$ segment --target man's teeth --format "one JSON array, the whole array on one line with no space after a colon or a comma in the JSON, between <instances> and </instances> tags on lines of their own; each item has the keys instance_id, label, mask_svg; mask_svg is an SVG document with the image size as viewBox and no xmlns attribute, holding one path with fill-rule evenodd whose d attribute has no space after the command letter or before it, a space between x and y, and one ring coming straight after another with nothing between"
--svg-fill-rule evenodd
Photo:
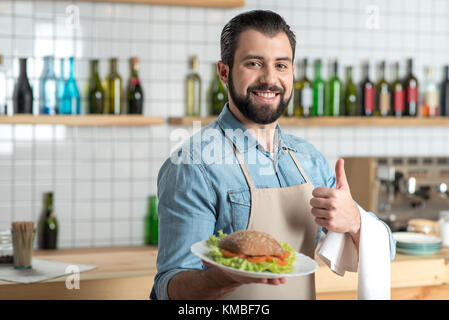
<instances>
[{"instance_id":1,"label":"man's teeth","mask_svg":"<svg viewBox=\"0 0 449 320\"><path fill-rule=\"evenodd\" d=\"M266 98L272 98L276 96L276 94L274 93L260 92L256 92L255 91L256 95Z\"/></svg>"}]
</instances>

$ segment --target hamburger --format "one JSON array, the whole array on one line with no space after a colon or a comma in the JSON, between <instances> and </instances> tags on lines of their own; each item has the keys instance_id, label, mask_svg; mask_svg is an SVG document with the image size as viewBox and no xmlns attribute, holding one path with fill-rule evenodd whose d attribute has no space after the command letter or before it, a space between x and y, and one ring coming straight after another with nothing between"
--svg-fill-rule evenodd
<instances>
[{"instance_id":1,"label":"hamburger","mask_svg":"<svg viewBox=\"0 0 449 320\"><path fill-rule=\"evenodd\" d=\"M285 242L278 242L275 238L268 234L263 232L252 230L240 230L228 235L219 230L218 236L212 235L208 242L211 257L216 262L223 265L243 270L261 272L269 271L275 273L291 273L296 257L294 250Z\"/></svg>"}]
</instances>

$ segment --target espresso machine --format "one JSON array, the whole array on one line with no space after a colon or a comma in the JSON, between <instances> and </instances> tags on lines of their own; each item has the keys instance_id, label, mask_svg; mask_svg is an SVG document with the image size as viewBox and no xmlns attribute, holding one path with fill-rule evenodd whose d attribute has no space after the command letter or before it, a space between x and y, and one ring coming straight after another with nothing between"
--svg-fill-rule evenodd
<instances>
[{"instance_id":1,"label":"espresso machine","mask_svg":"<svg viewBox=\"0 0 449 320\"><path fill-rule=\"evenodd\" d=\"M366 210L373 212L389 226L392 231L406 231L408 223L411 219L419 219L438 220L440 211L449 210L449 157L347 157L345 161L345 169L352 196L356 202Z\"/></svg>"}]
</instances>

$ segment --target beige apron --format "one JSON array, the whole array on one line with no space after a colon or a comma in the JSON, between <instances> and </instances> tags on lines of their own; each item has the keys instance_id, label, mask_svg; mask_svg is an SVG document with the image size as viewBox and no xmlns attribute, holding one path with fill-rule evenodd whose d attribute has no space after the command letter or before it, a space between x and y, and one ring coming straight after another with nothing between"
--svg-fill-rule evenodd
<instances>
[{"instance_id":1,"label":"beige apron","mask_svg":"<svg viewBox=\"0 0 449 320\"><path fill-rule=\"evenodd\" d=\"M318 228L314 221L311 211L310 201L314 187L307 177L291 151L289 153L306 182L303 184L281 188L263 188L257 189L254 185L248 170L241 155L232 143L237 159L244 174L250 190L251 198L251 208L248 229L262 231L270 234L279 241L287 242L294 250L314 258L316 234ZM315 288L314 273L306 276L286 278L286 283L278 285L254 284L242 285L224 298L226 299L253 299L258 300L265 299L269 300L274 299L315 299Z\"/></svg>"}]
</instances>

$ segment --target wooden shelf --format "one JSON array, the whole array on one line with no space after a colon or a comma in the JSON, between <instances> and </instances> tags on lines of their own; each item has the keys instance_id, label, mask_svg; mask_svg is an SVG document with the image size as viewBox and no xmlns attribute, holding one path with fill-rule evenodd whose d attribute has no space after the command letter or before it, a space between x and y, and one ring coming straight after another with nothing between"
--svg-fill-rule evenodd
<instances>
[{"instance_id":1,"label":"wooden shelf","mask_svg":"<svg viewBox=\"0 0 449 320\"><path fill-rule=\"evenodd\" d=\"M0 116L0 124L48 124L55 125L78 126L146 126L163 124L165 121L163 117L154 117L138 115L62 115L57 115L53 116L45 115L40 115L36 116L32 115L15 115L13 116Z\"/></svg>"},{"instance_id":2,"label":"wooden shelf","mask_svg":"<svg viewBox=\"0 0 449 320\"><path fill-rule=\"evenodd\" d=\"M295 118L281 117L278 122L282 126L315 127L342 127L346 126L367 127L416 127L449 126L449 117L422 118L418 117L404 117L400 118L392 117L322 117L300 118ZM201 121L201 125L207 125L214 121L217 117L195 117L188 116L184 117L170 117L167 122L172 125L178 125L191 126L194 121Z\"/></svg>"},{"instance_id":3,"label":"wooden shelf","mask_svg":"<svg viewBox=\"0 0 449 320\"><path fill-rule=\"evenodd\" d=\"M165 5L187 6L204 7L227 8L243 7L245 4L245 0L79 0L86 2L101 2L124 3L146 4Z\"/></svg>"}]
</instances>

